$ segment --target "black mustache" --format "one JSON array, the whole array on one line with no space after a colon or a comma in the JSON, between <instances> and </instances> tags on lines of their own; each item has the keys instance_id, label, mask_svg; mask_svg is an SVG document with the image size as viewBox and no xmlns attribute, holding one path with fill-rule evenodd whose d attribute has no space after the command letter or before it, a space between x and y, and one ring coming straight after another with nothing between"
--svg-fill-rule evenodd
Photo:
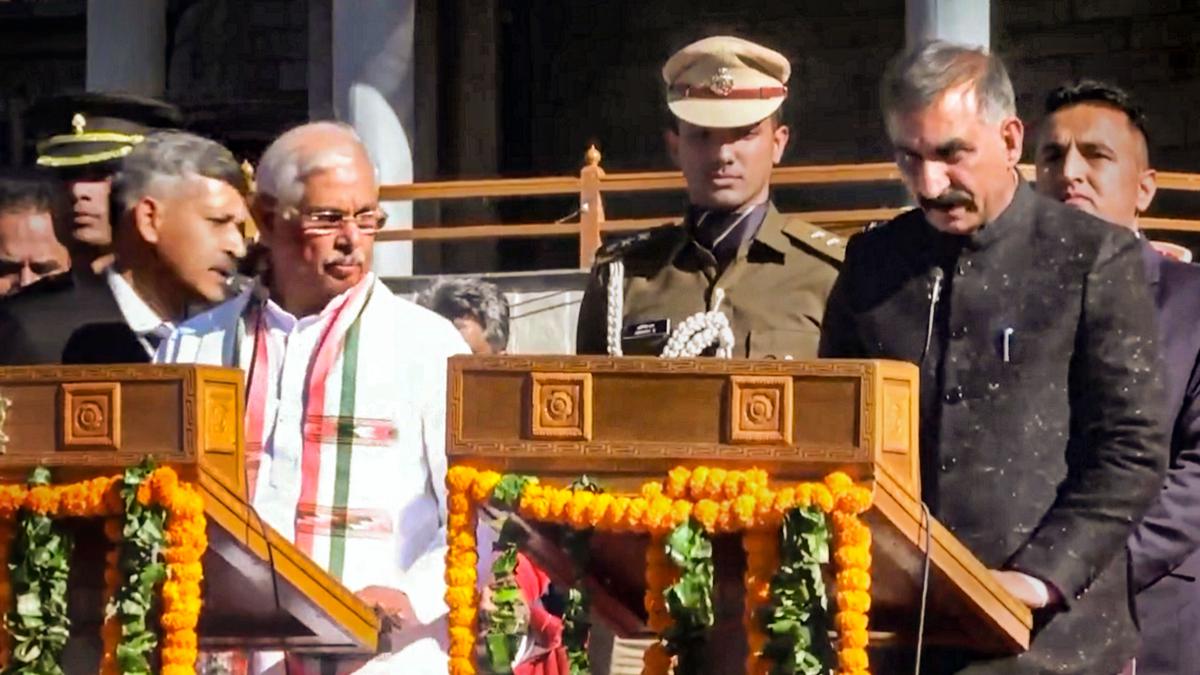
<instances>
[{"instance_id":1,"label":"black mustache","mask_svg":"<svg viewBox=\"0 0 1200 675\"><path fill-rule=\"evenodd\" d=\"M920 198L919 201L922 208L927 209L948 210L957 207L970 207L974 203L971 195L964 191L952 189L950 189L935 198Z\"/></svg>"}]
</instances>

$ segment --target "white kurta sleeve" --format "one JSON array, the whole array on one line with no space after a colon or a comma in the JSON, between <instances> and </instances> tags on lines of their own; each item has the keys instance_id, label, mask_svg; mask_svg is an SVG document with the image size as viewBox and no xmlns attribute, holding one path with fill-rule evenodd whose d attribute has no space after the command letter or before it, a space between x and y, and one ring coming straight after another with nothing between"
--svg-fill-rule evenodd
<instances>
[{"instance_id":1,"label":"white kurta sleeve","mask_svg":"<svg viewBox=\"0 0 1200 675\"><path fill-rule=\"evenodd\" d=\"M422 416L422 437L429 473L428 488L437 501L439 527L430 537L426 550L409 568L398 586L408 597L417 620L424 625L435 621L448 611L444 598L446 584L444 578L446 543L446 503L447 499L446 478L448 461L445 448L446 434L446 410L447 360L451 354L469 353L467 346L452 325L446 322L452 334L446 333L447 344L440 350L441 367L430 367L426 385L425 410Z\"/></svg>"}]
</instances>

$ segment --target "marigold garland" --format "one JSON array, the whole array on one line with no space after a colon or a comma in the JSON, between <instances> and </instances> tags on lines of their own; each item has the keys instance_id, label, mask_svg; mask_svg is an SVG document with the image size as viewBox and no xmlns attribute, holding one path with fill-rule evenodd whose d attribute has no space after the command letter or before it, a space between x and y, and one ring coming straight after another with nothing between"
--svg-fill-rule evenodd
<instances>
[{"instance_id":1,"label":"marigold garland","mask_svg":"<svg viewBox=\"0 0 1200 675\"><path fill-rule=\"evenodd\" d=\"M746 569L744 577L745 591L745 606L743 624L747 637L748 654L746 672L750 675L765 675L771 666L762 656L762 651L767 642L767 636L761 628L758 616L770 598L770 584L772 576L779 565L779 542L777 532L772 528L755 528L743 534L742 543L746 556Z\"/></svg>"},{"instance_id":2,"label":"marigold garland","mask_svg":"<svg viewBox=\"0 0 1200 675\"><path fill-rule=\"evenodd\" d=\"M646 587L644 603L648 618L647 625L656 634L661 636L666 633L672 622L665 598L665 590L679 579L680 570L671 563L666 552L666 543L664 534L653 534L648 543L646 551ZM665 675L669 672L672 660L664 642L660 639L650 646L644 654L643 675Z\"/></svg>"},{"instance_id":3,"label":"marigold garland","mask_svg":"<svg viewBox=\"0 0 1200 675\"><path fill-rule=\"evenodd\" d=\"M583 529L650 534L661 542L664 534L693 516L709 534L736 532L763 530L773 532L792 508L814 506L829 515L833 527L832 558L838 575L836 627L839 635L838 653L839 675L864 675L869 672L866 654L868 614L870 607L871 530L858 517L872 506L872 493L839 471L821 481L770 488L767 472L758 469L734 470L701 466L693 468L677 467L669 472L665 481L646 482L636 496L597 494L590 491L558 488L531 481L522 485L514 500L521 514L531 519ZM450 607L451 675L473 675L476 667L473 660L475 611L478 600L475 588L475 506L487 498L503 477L499 473L454 465L447 474L448 504L447 603ZM671 662L653 649L647 652L645 673L665 673ZM662 567L655 572L658 546L648 548L647 581L660 581ZM662 622L651 612L652 629ZM647 595L648 612L653 603Z\"/></svg>"},{"instance_id":4,"label":"marigold garland","mask_svg":"<svg viewBox=\"0 0 1200 675\"><path fill-rule=\"evenodd\" d=\"M174 470L163 466L154 471L138 499L161 506L168 512L166 538L169 545L163 556L168 561L168 580L163 585L161 671L162 675L194 675L197 650L196 628L201 607L202 556L207 548L206 523L203 498L193 485L180 482ZM0 484L0 560L7 560L13 541L15 519L21 508L52 518L105 518L105 536L112 544L120 540L124 509L120 492L122 476L103 476L68 484L28 487L17 484ZM103 648L101 673L117 673L116 653L122 626L117 618L106 615L102 630ZM105 555L105 603L111 598L121 581L117 563L119 554L115 545ZM7 565L0 564L0 606L10 606L12 601ZM0 630L0 665L8 665L9 633Z\"/></svg>"},{"instance_id":5,"label":"marigold garland","mask_svg":"<svg viewBox=\"0 0 1200 675\"><path fill-rule=\"evenodd\" d=\"M119 547L122 537L123 521L121 517L107 517L105 521L104 530L109 547L105 555L104 584L104 593L103 598L105 610L104 619L101 630L102 648L100 671L101 675L117 675L121 672L117 660L117 649L122 637L122 625L117 613L110 610L122 580L118 567L120 551Z\"/></svg>"},{"instance_id":6,"label":"marigold garland","mask_svg":"<svg viewBox=\"0 0 1200 675\"><path fill-rule=\"evenodd\" d=\"M202 557L208 546L203 496L191 484L179 482L176 473L167 466L155 470L148 481L151 502L163 507L167 514L165 537L169 547L162 555L167 562L167 578L162 587L162 614L160 618L162 637L160 656L162 675L194 675L198 651L198 638L196 630L201 609L201 583L203 579Z\"/></svg>"}]
</instances>

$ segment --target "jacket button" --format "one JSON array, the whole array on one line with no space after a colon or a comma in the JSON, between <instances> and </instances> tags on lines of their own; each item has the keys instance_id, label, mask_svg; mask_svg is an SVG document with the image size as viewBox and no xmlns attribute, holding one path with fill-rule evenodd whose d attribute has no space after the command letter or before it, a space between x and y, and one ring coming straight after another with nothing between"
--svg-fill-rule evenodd
<instances>
[{"instance_id":1,"label":"jacket button","mask_svg":"<svg viewBox=\"0 0 1200 675\"><path fill-rule=\"evenodd\" d=\"M963 392L961 387L956 386L946 391L943 397L944 401L949 404L955 404L963 400Z\"/></svg>"},{"instance_id":2,"label":"jacket button","mask_svg":"<svg viewBox=\"0 0 1200 675\"><path fill-rule=\"evenodd\" d=\"M952 339L961 339L967 335L968 331L968 327L964 325L960 325L952 329L950 334Z\"/></svg>"}]
</instances>

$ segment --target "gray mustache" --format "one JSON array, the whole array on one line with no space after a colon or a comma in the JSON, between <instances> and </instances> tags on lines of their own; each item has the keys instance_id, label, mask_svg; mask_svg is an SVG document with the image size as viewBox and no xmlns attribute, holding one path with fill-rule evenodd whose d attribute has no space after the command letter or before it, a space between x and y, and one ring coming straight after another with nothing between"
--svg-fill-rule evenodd
<instances>
[{"instance_id":1,"label":"gray mustache","mask_svg":"<svg viewBox=\"0 0 1200 675\"><path fill-rule=\"evenodd\" d=\"M365 265L365 257L362 252L357 250L352 253L347 255L334 256L324 261L324 266L343 265Z\"/></svg>"},{"instance_id":2,"label":"gray mustache","mask_svg":"<svg viewBox=\"0 0 1200 675\"><path fill-rule=\"evenodd\" d=\"M921 198L920 201L921 206L926 209L949 209L960 206L965 207L969 207L974 204L971 195L961 190L950 189L933 199Z\"/></svg>"}]
</instances>

